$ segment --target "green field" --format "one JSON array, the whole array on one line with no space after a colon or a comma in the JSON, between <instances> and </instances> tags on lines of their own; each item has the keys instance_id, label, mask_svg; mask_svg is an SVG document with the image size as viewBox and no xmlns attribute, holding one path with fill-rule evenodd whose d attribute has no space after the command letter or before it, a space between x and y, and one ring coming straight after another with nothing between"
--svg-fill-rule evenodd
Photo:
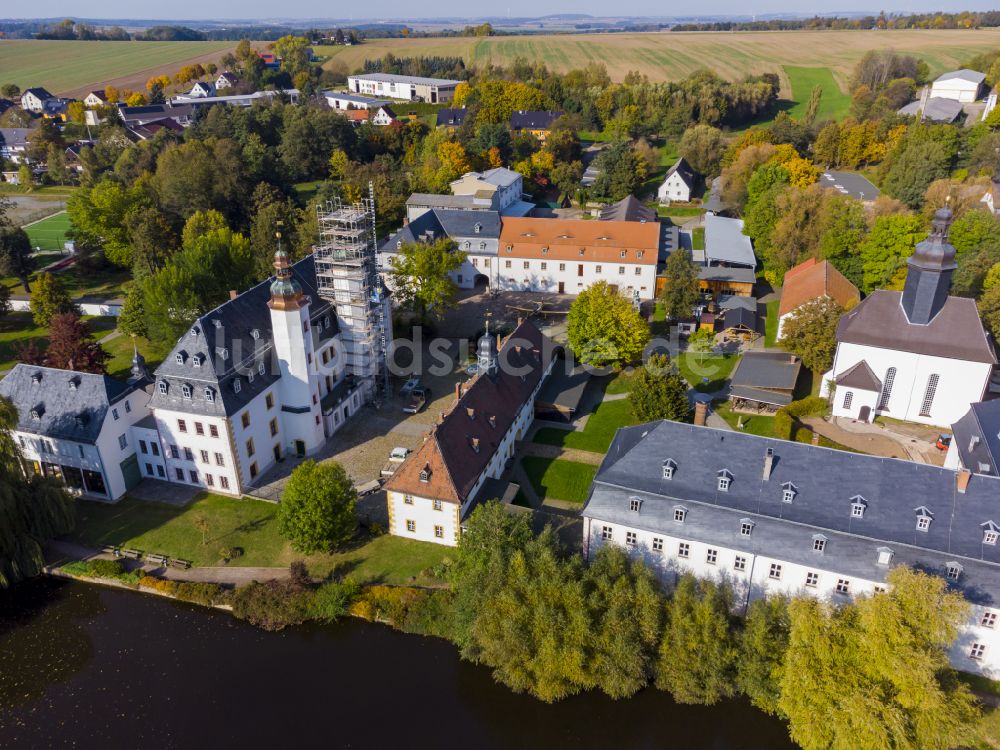
<instances>
[{"instance_id":1,"label":"green field","mask_svg":"<svg viewBox=\"0 0 1000 750\"><path fill-rule=\"evenodd\" d=\"M467 65L490 62L506 66L518 57L543 62L553 70L563 72L595 62L604 64L613 80L621 81L631 69L647 75L653 80L678 80L705 66L734 81L748 74L775 73L782 77L782 97L791 99L792 93L783 66L827 68L842 87L858 59L868 50L890 48L900 53L921 56L928 64L933 75L960 67L962 63L980 52L1000 48L1000 29L956 30L915 30L861 31L694 32L687 33L667 32L559 35L393 39L377 39L350 47L317 47L316 53L344 62L350 71L360 67L365 59L381 59L388 52L401 57L438 55L463 57Z\"/></svg>"},{"instance_id":2,"label":"green field","mask_svg":"<svg viewBox=\"0 0 1000 750\"><path fill-rule=\"evenodd\" d=\"M598 466L560 459L552 459L534 456L525 456L520 463L531 481L536 494L540 497L579 503L584 503Z\"/></svg>"},{"instance_id":3,"label":"green field","mask_svg":"<svg viewBox=\"0 0 1000 750\"><path fill-rule=\"evenodd\" d=\"M851 97L842 91L829 68L799 67L785 65L784 70L790 82L794 106L788 111L791 117L801 119L805 114L813 88L817 85L822 87L822 95L816 121L820 122L829 119L839 120L846 116L850 108Z\"/></svg>"},{"instance_id":4,"label":"green field","mask_svg":"<svg viewBox=\"0 0 1000 750\"><path fill-rule=\"evenodd\" d=\"M34 223L24 228L30 239L32 247L45 251L59 251L63 249L67 231L72 227L68 214L64 211Z\"/></svg>"},{"instance_id":5,"label":"green field","mask_svg":"<svg viewBox=\"0 0 1000 750\"><path fill-rule=\"evenodd\" d=\"M80 94L89 88L103 87L105 83L112 83L120 88L142 89L146 78L162 72L174 72L187 63L216 61L227 50L236 45L232 42L135 42L2 40L0 44L0 83L13 83L23 88L41 86L56 94Z\"/></svg>"},{"instance_id":6,"label":"green field","mask_svg":"<svg viewBox=\"0 0 1000 750\"><path fill-rule=\"evenodd\" d=\"M606 453L618 428L636 424L632 411L630 402L626 399L611 401L603 401L589 417L583 431L574 431L548 427L538 429L533 438L533 442L600 453Z\"/></svg>"}]
</instances>

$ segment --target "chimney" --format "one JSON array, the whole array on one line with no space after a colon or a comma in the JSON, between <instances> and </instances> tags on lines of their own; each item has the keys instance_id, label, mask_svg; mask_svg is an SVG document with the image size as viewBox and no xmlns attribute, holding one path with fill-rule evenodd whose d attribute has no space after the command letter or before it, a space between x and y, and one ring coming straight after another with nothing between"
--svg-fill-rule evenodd
<instances>
[{"instance_id":1,"label":"chimney","mask_svg":"<svg viewBox=\"0 0 1000 750\"><path fill-rule=\"evenodd\" d=\"M768 447L766 450L764 459L763 476L763 480L768 481L770 478L772 473L774 457L774 453L773 448Z\"/></svg>"},{"instance_id":2,"label":"chimney","mask_svg":"<svg viewBox=\"0 0 1000 750\"><path fill-rule=\"evenodd\" d=\"M968 452L972 452L978 445L980 441L979 437L976 434L970 437L969 443Z\"/></svg>"},{"instance_id":3,"label":"chimney","mask_svg":"<svg viewBox=\"0 0 1000 750\"><path fill-rule=\"evenodd\" d=\"M460 400L462 395L461 391L462 387L460 382L455 383L455 395L456 401Z\"/></svg>"},{"instance_id":4,"label":"chimney","mask_svg":"<svg viewBox=\"0 0 1000 750\"><path fill-rule=\"evenodd\" d=\"M491 415L489 418L489 423L491 427L495 428L496 426L496 419L495 415Z\"/></svg>"},{"instance_id":5,"label":"chimney","mask_svg":"<svg viewBox=\"0 0 1000 750\"><path fill-rule=\"evenodd\" d=\"M235 290L231 289L230 291L229 289L229 298L230 300L234 300L237 298L238 294L237 290Z\"/></svg>"},{"instance_id":6,"label":"chimney","mask_svg":"<svg viewBox=\"0 0 1000 750\"><path fill-rule=\"evenodd\" d=\"M523 316L518 316L517 321L517 326L519 327L523 324L524 320Z\"/></svg>"},{"instance_id":7,"label":"chimney","mask_svg":"<svg viewBox=\"0 0 1000 750\"><path fill-rule=\"evenodd\" d=\"M470 419L474 419L475 417L475 409L471 407L467 407L467 414Z\"/></svg>"},{"instance_id":8,"label":"chimney","mask_svg":"<svg viewBox=\"0 0 1000 750\"><path fill-rule=\"evenodd\" d=\"M958 493L965 494L967 490L972 474L969 470L964 468L957 471L956 476L956 489Z\"/></svg>"},{"instance_id":9,"label":"chimney","mask_svg":"<svg viewBox=\"0 0 1000 750\"><path fill-rule=\"evenodd\" d=\"M707 419L707 412L708 408L706 403L702 401L697 401L695 405L694 420L694 426L705 426Z\"/></svg>"},{"instance_id":10,"label":"chimney","mask_svg":"<svg viewBox=\"0 0 1000 750\"><path fill-rule=\"evenodd\" d=\"M480 441L478 437L471 437L471 444L474 451L478 454L479 450Z\"/></svg>"}]
</instances>

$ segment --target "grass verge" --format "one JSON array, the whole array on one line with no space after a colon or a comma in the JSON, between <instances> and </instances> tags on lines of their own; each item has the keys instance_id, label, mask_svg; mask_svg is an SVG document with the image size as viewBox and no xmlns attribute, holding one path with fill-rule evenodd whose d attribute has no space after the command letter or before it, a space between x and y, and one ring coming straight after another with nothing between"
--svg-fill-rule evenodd
<instances>
[{"instance_id":1,"label":"grass verge","mask_svg":"<svg viewBox=\"0 0 1000 750\"><path fill-rule=\"evenodd\" d=\"M567 501L581 504L585 502L597 468L596 466L562 459L553 459L534 456L526 456L521 459L522 465L539 497Z\"/></svg>"},{"instance_id":2,"label":"grass verge","mask_svg":"<svg viewBox=\"0 0 1000 750\"><path fill-rule=\"evenodd\" d=\"M675 360L682 375L692 387L699 392L710 393L718 390L724 386L726 381L730 376L739 358L737 355L702 355L690 352L681 352Z\"/></svg>"},{"instance_id":3,"label":"grass verge","mask_svg":"<svg viewBox=\"0 0 1000 750\"><path fill-rule=\"evenodd\" d=\"M540 428L535 434L533 442L562 447L602 453L607 452L617 428L637 424L628 399L602 402L588 419L584 430L578 432L556 428Z\"/></svg>"}]
</instances>

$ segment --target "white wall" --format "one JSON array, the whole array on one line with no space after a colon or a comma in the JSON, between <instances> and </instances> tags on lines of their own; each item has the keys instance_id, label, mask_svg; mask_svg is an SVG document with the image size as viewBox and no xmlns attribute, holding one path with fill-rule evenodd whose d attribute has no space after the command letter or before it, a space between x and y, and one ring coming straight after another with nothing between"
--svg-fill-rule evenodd
<instances>
[{"instance_id":1,"label":"white wall","mask_svg":"<svg viewBox=\"0 0 1000 750\"><path fill-rule=\"evenodd\" d=\"M989 363L978 363L890 350L842 342L838 346L830 378L835 377L862 360L866 361L883 385L888 368L893 367L897 369L887 407L879 413L893 418L933 425L946 426L954 423L967 412L970 405L981 400L987 388L992 367ZM920 412L930 374L939 374L939 380L929 417L920 416ZM850 411L843 408L842 388L838 390L833 409L834 416L857 417L861 402L856 396Z\"/></svg>"},{"instance_id":2,"label":"white wall","mask_svg":"<svg viewBox=\"0 0 1000 750\"><path fill-rule=\"evenodd\" d=\"M176 469L183 469L184 483L191 484L190 471L197 471L197 486L208 487L206 476L211 474L213 478L213 491L225 494L241 495L242 483L233 451L228 420L224 417L210 417L181 412L156 409L154 414L160 441L160 453L164 456L168 481L177 482ZM173 458L170 452L170 445L178 446L179 458ZM184 446L192 450L192 462L185 459ZM178 425L178 419L185 420L187 432L181 432ZM222 453L223 465L219 466L215 457L215 452ZM196 423L202 423L204 435L198 435L196 431ZM211 437L210 425L215 425L219 437ZM201 455L202 450L208 451L209 462L204 462ZM229 489L222 487L221 477L228 479ZM263 448L268 451L269 447L265 441ZM243 463L243 470L247 472L247 464Z\"/></svg>"},{"instance_id":3,"label":"white wall","mask_svg":"<svg viewBox=\"0 0 1000 750\"><path fill-rule=\"evenodd\" d=\"M974 102L978 97L979 85L974 83L957 79L951 79L940 83L936 82L932 84L930 96L951 99L965 103Z\"/></svg>"},{"instance_id":4,"label":"white wall","mask_svg":"<svg viewBox=\"0 0 1000 750\"><path fill-rule=\"evenodd\" d=\"M658 190L658 198L660 202L679 201L685 202L690 200L690 190L687 185L675 171L662 183Z\"/></svg>"},{"instance_id":5,"label":"white wall","mask_svg":"<svg viewBox=\"0 0 1000 750\"><path fill-rule=\"evenodd\" d=\"M389 533L407 538L457 547L460 530L459 520L460 508L455 503L439 502L439 509L435 511L433 499L394 492L387 492L389 511ZM407 530L407 520L414 522L415 530L411 532ZM441 527L441 537L436 536L435 529Z\"/></svg>"},{"instance_id":6,"label":"white wall","mask_svg":"<svg viewBox=\"0 0 1000 750\"><path fill-rule=\"evenodd\" d=\"M533 260L511 256L501 253L499 259L499 289L517 291L558 292L560 282L564 283L564 293L577 294L599 281L605 281L630 294L633 289L638 289L641 300L651 300L655 295L656 273L655 262L650 264L620 263L616 261L597 263L586 261ZM649 250L650 254L655 258L655 251ZM582 276L578 270L582 266Z\"/></svg>"}]
</instances>

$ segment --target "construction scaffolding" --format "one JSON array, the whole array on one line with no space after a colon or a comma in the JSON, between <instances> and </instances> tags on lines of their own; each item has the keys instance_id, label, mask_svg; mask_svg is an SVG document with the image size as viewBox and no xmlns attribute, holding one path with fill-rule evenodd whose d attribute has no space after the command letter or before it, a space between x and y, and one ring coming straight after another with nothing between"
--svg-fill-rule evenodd
<instances>
[{"instance_id":1,"label":"construction scaffolding","mask_svg":"<svg viewBox=\"0 0 1000 750\"><path fill-rule=\"evenodd\" d=\"M346 371L360 383L367 399L379 403L391 395L387 362L392 337L390 298L378 271L374 195L370 184L368 196L356 203L345 204L338 198L318 206L319 241L314 250L319 295L332 303L336 309L346 360Z\"/></svg>"}]
</instances>

